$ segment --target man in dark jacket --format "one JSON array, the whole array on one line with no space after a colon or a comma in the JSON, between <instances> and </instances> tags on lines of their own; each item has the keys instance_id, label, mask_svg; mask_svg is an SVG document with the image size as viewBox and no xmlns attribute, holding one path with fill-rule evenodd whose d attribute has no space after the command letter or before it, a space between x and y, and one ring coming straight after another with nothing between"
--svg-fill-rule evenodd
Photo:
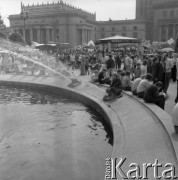
<instances>
[{"instance_id":1,"label":"man in dark jacket","mask_svg":"<svg viewBox=\"0 0 178 180\"><path fill-rule=\"evenodd\" d=\"M119 55L119 54L118 52L115 58L116 69L120 69L121 67L121 59Z\"/></svg>"},{"instance_id":2,"label":"man in dark jacket","mask_svg":"<svg viewBox=\"0 0 178 180\"><path fill-rule=\"evenodd\" d=\"M146 90L144 94L144 98L142 98L146 101L145 102L149 103L153 103L160 107L160 108L164 109L165 103L165 94L163 95L159 95L159 91L162 87L163 86L162 82L158 81L160 82L158 82L155 84L150 85Z\"/></svg>"},{"instance_id":3,"label":"man in dark jacket","mask_svg":"<svg viewBox=\"0 0 178 180\"><path fill-rule=\"evenodd\" d=\"M114 67L115 69L115 63L113 58L112 60L112 55L109 55L109 59L106 61L106 65L108 72L108 73L111 77Z\"/></svg>"},{"instance_id":4,"label":"man in dark jacket","mask_svg":"<svg viewBox=\"0 0 178 180\"><path fill-rule=\"evenodd\" d=\"M157 82L158 74L158 59L156 56L153 60L152 67L151 65L153 78L153 83L156 83ZM162 80L162 79L161 78L161 80Z\"/></svg>"}]
</instances>

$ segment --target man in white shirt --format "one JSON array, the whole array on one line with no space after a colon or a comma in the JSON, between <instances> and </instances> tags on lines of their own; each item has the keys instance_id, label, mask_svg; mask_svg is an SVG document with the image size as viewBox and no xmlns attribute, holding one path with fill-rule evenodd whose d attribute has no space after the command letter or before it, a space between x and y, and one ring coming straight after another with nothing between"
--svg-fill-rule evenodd
<instances>
[{"instance_id":1,"label":"man in white shirt","mask_svg":"<svg viewBox=\"0 0 178 180\"><path fill-rule=\"evenodd\" d=\"M144 96L144 94L147 88L150 84L150 82L152 79L152 74L148 73L147 73L145 77L145 79L141 80L137 88L137 94L139 98L143 98Z\"/></svg>"}]
</instances>

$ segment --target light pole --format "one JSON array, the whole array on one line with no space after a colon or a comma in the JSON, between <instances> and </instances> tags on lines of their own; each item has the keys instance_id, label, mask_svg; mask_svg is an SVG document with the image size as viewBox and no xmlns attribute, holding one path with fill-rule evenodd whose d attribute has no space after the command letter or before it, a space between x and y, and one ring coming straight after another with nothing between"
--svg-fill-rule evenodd
<instances>
[{"instance_id":1,"label":"light pole","mask_svg":"<svg viewBox=\"0 0 178 180\"><path fill-rule=\"evenodd\" d=\"M25 21L28 19L29 15L27 8L25 8L25 7L22 3L21 1L21 13L20 14L21 18L24 22L24 39L26 43L26 39L25 35L26 37L25 28L26 28L25 25L26 27Z\"/></svg>"}]
</instances>

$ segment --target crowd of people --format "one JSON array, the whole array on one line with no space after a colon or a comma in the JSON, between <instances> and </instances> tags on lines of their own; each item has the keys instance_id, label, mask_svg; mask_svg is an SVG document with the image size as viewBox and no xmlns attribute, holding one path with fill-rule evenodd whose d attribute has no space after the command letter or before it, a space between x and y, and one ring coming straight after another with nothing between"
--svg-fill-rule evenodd
<instances>
[{"instance_id":1,"label":"crowd of people","mask_svg":"<svg viewBox=\"0 0 178 180\"><path fill-rule=\"evenodd\" d=\"M61 61L65 63L73 69L77 68L80 69L80 75L91 75L91 82L96 82L100 84L106 84L111 86L107 90L107 94L104 98L104 100L108 100L112 99L116 96L121 96L121 90L132 91L133 95L137 95L139 98L143 98L147 102L154 103L164 109L165 100L166 100L168 96L167 92L169 87L170 81L176 82L178 74L177 72L178 68L178 61L177 54L172 52L165 53L161 52L157 52L156 54L140 54L135 49L131 50L118 50L110 52L97 51L91 52L74 52L61 53L57 54L57 61ZM175 99L176 104L178 101L178 95Z\"/></svg>"}]
</instances>

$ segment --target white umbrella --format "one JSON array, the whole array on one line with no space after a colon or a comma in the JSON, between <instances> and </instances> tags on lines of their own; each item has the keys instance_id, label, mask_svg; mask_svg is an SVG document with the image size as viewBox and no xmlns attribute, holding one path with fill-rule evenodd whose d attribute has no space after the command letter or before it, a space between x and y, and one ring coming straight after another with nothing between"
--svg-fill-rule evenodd
<instances>
[{"instance_id":1,"label":"white umbrella","mask_svg":"<svg viewBox=\"0 0 178 180\"><path fill-rule=\"evenodd\" d=\"M175 51L171 48L164 48L160 51L163 52L173 52Z\"/></svg>"},{"instance_id":2,"label":"white umbrella","mask_svg":"<svg viewBox=\"0 0 178 180\"><path fill-rule=\"evenodd\" d=\"M88 43L88 46L90 46L94 47L95 45L93 41L91 39Z\"/></svg>"}]
</instances>

